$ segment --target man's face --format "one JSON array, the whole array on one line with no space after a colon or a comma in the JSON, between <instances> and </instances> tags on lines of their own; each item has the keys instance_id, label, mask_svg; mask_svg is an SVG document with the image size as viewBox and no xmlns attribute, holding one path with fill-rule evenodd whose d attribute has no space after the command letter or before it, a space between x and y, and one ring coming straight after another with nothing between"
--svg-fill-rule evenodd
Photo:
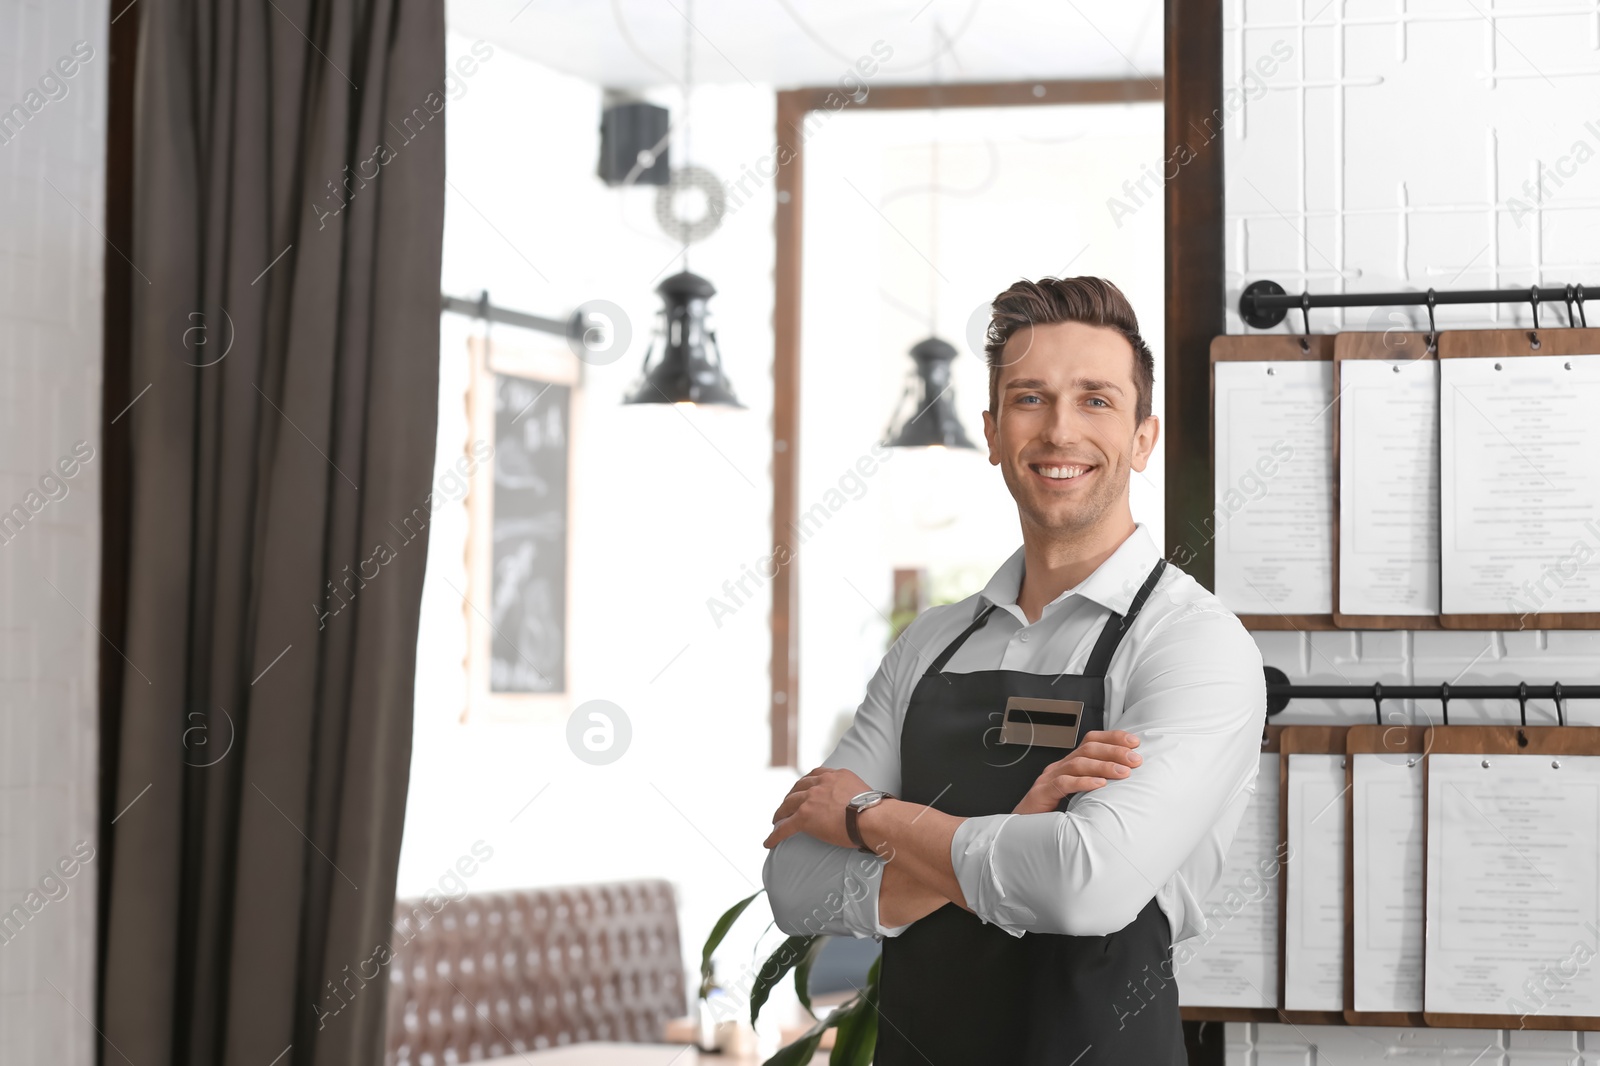
<instances>
[{"instance_id":1,"label":"man's face","mask_svg":"<svg viewBox=\"0 0 1600 1066\"><path fill-rule=\"evenodd\" d=\"M1019 329L1007 340L997 386L997 415L986 411L983 418L990 462L998 466L1026 524L1065 534L1079 534L1126 513L1130 470L1144 470L1160 429L1153 415L1136 425L1137 390L1133 377L1133 351L1128 341L1112 328L1067 322Z\"/></svg>"}]
</instances>

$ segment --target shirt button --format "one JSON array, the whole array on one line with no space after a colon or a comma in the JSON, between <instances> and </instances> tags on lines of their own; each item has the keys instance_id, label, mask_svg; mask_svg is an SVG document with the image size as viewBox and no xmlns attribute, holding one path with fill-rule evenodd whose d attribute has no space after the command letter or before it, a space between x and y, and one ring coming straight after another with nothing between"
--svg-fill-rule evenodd
<instances>
[{"instance_id":1,"label":"shirt button","mask_svg":"<svg viewBox=\"0 0 1600 1066\"><path fill-rule=\"evenodd\" d=\"M1020 634L1019 639L1023 642L1027 642L1029 639L1029 634L1025 631Z\"/></svg>"}]
</instances>

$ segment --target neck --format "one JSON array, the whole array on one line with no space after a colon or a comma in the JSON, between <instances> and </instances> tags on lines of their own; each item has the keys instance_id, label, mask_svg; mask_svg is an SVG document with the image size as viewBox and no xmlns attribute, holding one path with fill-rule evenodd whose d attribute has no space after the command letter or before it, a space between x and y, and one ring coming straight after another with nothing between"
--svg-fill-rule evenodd
<instances>
[{"instance_id":1,"label":"neck","mask_svg":"<svg viewBox=\"0 0 1600 1066\"><path fill-rule=\"evenodd\" d=\"M1038 621L1045 606L1065 591L1078 585L1091 574L1124 543L1137 527L1125 506L1120 514L1087 530L1064 535L1059 532L1023 524L1025 565L1023 582L1018 595L1018 605L1030 623Z\"/></svg>"}]
</instances>

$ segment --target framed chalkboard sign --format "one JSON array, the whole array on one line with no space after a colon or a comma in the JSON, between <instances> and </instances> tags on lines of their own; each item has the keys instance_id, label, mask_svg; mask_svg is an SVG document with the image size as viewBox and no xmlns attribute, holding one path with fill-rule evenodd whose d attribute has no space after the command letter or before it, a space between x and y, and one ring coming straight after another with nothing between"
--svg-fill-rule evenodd
<instances>
[{"instance_id":1,"label":"framed chalkboard sign","mask_svg":"<svg viewBox=\"0 0 1600 1066\"><path fill-rule=\"evenodd\" d=\"M581 382L578 361L564 345L518 348L500 341L474 337L471 343L472 373L468 399L471 437L480 455L492 443L492 456L475 467L469 499L468 593L464 604L469 640L467 671L471 688L467 718L519 718L540 710L563 715L569 708L571 458Z\"/></svg>"}]
</instances>

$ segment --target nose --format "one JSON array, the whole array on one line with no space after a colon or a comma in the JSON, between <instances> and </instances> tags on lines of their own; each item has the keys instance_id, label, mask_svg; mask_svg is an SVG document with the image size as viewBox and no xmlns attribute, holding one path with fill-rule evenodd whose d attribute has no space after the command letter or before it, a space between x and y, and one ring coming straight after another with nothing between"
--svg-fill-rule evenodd
<instances>
[{"instance_id":1,"label":"nose","mask_svg":"<svg viewBox=\"0 0 1600 1066\"><path fill-rule=\"evenodd\" d=\"M1085 435L1084 417L1073 404L1066 403L1057 403L1053 409L1053 416L1041 432L1041 439L1044 443L1054 446L1071 445L1083 439Z\"/></svg>"}]
</instances>

